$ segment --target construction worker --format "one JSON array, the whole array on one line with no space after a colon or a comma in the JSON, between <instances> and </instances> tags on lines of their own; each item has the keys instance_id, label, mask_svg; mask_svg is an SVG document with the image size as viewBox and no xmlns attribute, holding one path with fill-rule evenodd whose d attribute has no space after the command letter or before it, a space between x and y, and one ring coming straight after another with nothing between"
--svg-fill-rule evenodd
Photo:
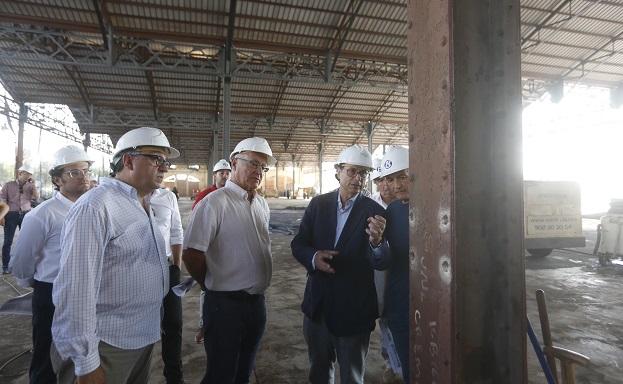
<instances>
[{"instance_id":1,"label":"construction worker","mask_svg":"<svg viewBox=\"0 0 623 384\"><path fill-rule=\"evenodd\" d=\"M386 227L384 233L386 240L382 245L374 250L375 259L374 266L381 268L388 268L385 290L384 310L381 316L383 321L387 324L395 345L400 362L404 382L409 384L409 320L409 225L408 221L409 209L409 162L408 149L397 146L390 149L383 158L382 163L381 177L385 178L394 195L397 199L388 205L386 212Z\"/></svg>"},{"instance_id":2,"label":"construction worker","mask_svg":"<svg viewBox=\"0 0 623 384\"><path fill-rule=\"evenodd\" d=\"M32 330L33 350L29 373L30 383L56 383L56 378L50 362L51 328L54 311L52 300L52 286L59 269L61 253L60 234L67 213L76 200L89 189L90 169L92 162L84 150L76 146L68 145L57 150L53 155L52 166L49 172L56 191L51 199L44 201L24 217L20 234L14 246L10 263L10 269L22 287L34 287L32 302Z\"/></svg>"},{"instance_id":3,"label":"construction worker","mask_svg":"<svg viewBox=\"0 0 623 384\"><path fill-rule=\"evenodd\" d=\"M220 159L213 167L213 185L203 190L197 194L193 204L192 209L206 196L217 189L223 187L230 176L231 171L231 167L228 161L224 159ZM203 343L204 338L203 325L203 317L202 315L205 296L205 292L202 290L200 294L199 304L200 308L199 313L200 313L199 328L194 339L198 344Z\"/></svg>"},{"instance_id":4,"label":"construction worker","mask_svg":"<svg viewBox=\"0 0 623 384\"><path fill-rule=\"evenodd\" d=\"M53 342L51 358L59 383L91 383L140 384L149 382L149 371L153 344L160 339L161 311L163 299L169 290L169 272L164 239L156 226L149 198L152 192L159 187L170 164L168 159L178 157L180 152L171 147L164 133L156 128L142 127L127 132L117 141L111 164L113 178L104 178L99 185L76 202L67 215L61 234L61 262L59 272L53 286L53 301L56 307L52 328Z\"/></svg>"},{"instance_id":5,"label":"construction worker","mask_svg":"<svg viewBox=\"0 0 623 384\"><path fill-rule=\"evenodd\" d=\"M5 184L0 191L0 201L7 203L9 206L9 210L4 219L4 241L2 249L2 262L3 274L9 273L10 252L16 230L19 226L20 230L24 216L32 209L32 202L38 200L39 194L32 178L33 171L29 166L25 164L19 167L16 180L10 181Z\"/></svg>"},{"instance_id":6,"label":"construction worker","mask_svg":"<svg viewBox=\"0 0 623 384\"><path fill-rule=\"evenodd\" d=\"M162 347L161 352L163 363L163 373L167 384L180 384L184 383L181 357L182 331L183 322L182 315L182 305L181 298L173 292L172 288L180 283L183 233L177 198L173 192L163 188L158 188L151 193L150 202L156 224L160 230L165 242L165 246L169 268L169 290L163 301L163 314L161 328ZM161 177L158 178L162 182Z\"/></svg>"},{"instance_id":7,"label":"construction worker","mask_svg":"<svg viewBox=\"0 0 623 384\"><path fill-rule=\"evenodd\" d=\"M198 193L195 198L192 208L194 209L197 204L206 196L211 192L215 190L224 186L226 182L229 178L231 171L231 167L229 163L225 159L221 159L214 165L213 170L213 176L214 184Z\"/></svg>"},{"instance_id":8,"label":"construction worker","mask_svg":"<svg viewBox=\"0 0 623 384\"><path fill-rule=\"evenodd\" d=\"M269 286L272 275L272 260L269 232L269 208L265 199L257 193L269 162L273 162L272 151L265 138L251 137L239 142L230 156L232 172L224 187L220 188L206 196L193 212L185 234L183 259L188 271L206 292L204 307L204 347L207 358L207 368L202 383L248 383L255 363L255 358L266 323L266 313L264 293Z\"/></svg>"},{"instance_id":9,"label":"construction worker","mask_svg":"<svg viewBox=\"0 0 623 384\"><path fill-rule=\"evenodd\" d=\"M309 381L313 384L334 382L335 360L340 366L340 383L363 383L366 359L371 332L374 328L378 313L373 270L369 260L370 248L380 244L384 221L384 209L371 199L362 195L361 191L373 166L370 152L359 146L355 145L342 150L335 165L339 186L338 190L314 197L305 211L298 233L291 242L293 256L306 268L308 275L302 306L304 317L303 330L308 349L310 364Z\"/></svg>"}]
</instances>

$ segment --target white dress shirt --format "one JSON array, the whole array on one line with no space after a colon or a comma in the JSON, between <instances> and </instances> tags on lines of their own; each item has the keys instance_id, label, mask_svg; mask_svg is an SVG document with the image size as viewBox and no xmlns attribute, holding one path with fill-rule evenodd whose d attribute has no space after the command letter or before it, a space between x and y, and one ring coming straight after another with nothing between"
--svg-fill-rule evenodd
<instances>
[{"instance_id":1,"label":"white dress shirt","mask_svg":"<svg viewBox=\"0 0 623 384\"><path fill-rule=\"evenodd\" d=\"M183 232L177 199L171 191L161 188L154 190L150 198L150 203L153 213L155 223L160 230L164 238L167 257L171 257L172 253L171 248L172 245L179 245L183 244Z\"/></svg>"},{"instance_id":2,"label":"white dress shirt","mask_svg":"<svg viewBox=\"0 0 623 384\"><path fill-rule=\"evenodd\" d=\"M98 187L83 195L69 211L61 233L61 256L60 269L53 287L53 302L56 307L52 328L53 342L62 358L74 361L76 375L83 375L96 369L100 364L98 345L100 340L120 349L140 349L160 339L161 302L169 289L168 270L163 237L153 223L153 215L148 215L140 202L136 189L118 180L105 178Z\"/></svg>"},{"instance_id":3,"label":"white dress shirt","mask_svg":"<svg viewBox=\"0 0 623 384\"><path fill-rule=\"evenodd\" d=\"M26 287L32 286L35 280L52 284L58 273L60 261L60 235L64 220L73 203L59 192L56 191L51 199L44 201L24 217L20 232L12 251L9 267L21 286Z\"/></svg>"},{"instance_id":4,"label":"white dress shirt","mask_svg":"<svg viewBox=\"0 0 623 384\"><path fill-rule=\"evenodd\" d=\"M266 199L256 194L250 203L247 199L247 192L229 179L223 188L220 188L206 196L193 210L185 235L184 248L192 248L204 252L207 266L205 285L207 289L217 291L234 291L243 290L254 295L264 293L270 283L272 272L272 257L270 248L269 225L270 212Z\"/></svg>"},{"instance_id":5,"label":"white dress shirt","mask_svg":"<svg viewBox=\"0 0 623 384\"><path fill-rule=\"evenodd\" d=\"M372 199L384 208L386 209L388 204L385 203L382 198L380 192L376 192L375 194L371 196Z\"/></svg>"}]
</instances>

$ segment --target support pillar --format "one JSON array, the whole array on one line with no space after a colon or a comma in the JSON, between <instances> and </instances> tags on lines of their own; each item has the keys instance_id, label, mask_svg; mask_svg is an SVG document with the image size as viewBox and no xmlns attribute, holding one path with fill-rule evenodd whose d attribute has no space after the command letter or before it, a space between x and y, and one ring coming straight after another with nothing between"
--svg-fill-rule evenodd
<instances>
[{"instance_id":1,"label":"support pillar","mask_svg":"<svg viewBox=\"0 0 623 384\"><path fill-rule=\"evenodd\" d=\"M230 149L230 129L231 107L231 77L224 77L222 81L223 81L223 125L222 158L227 159L229 154Z\"/></svg>"},{"instance_id":2,"label":"support pillar","mask_svg":"<svg viewBox=\"0 0 623 384\"><path fill-rule=\"evenodd\" d=\"M274 186L277 197L279 197L278 180L279 175L278 168L279 164L278 160L275 164L275 181Z\"/></svg>"},{"instance_id":3,"label":"support pillar","mask_svg":"<svg viewBox=\"0 0 623 384\"><path fill-rule=\"evenodd\" d=\"M292 159L292 191L291 198L294 199L295 199L295 173L296 167L295 158L295 154L293 154L291 155Z\"/></svg>"},{"instance_id":4,"label":"support pillar","mask_svg":"<svg viewBox=\"0 0 623 384\"><path fill-rule=\"evenodd\" d=\"M366 125L366 130L367 140L368 150L372 155L373 149L373 144L372 139L373 137L374 123L373 123L369 121ZM372 185L373 183L371 178L368 178L367 187L368 191L372 192Z\"/></svg>"},{"instance_id":5,"label":"support pillar","mask_svg":"<svg viewBox=\"0 0 623 384\"><path fill-rule=\"evenodd\" d=\"M15 175L17 178L17 171L23 164L24 159L23 150L23 144L24 128L28 115L28 108L23 102L19 106L18 134L18 139L16 156L15 169Z\"/></svg>"},{"instance_id":6,"label":"support pillar","mask_svg":"<svg viewBox=\"0 0 623 384\"><path fill-rule=\"evenodd\" d=\"M525 279L523 246L520 43L520 0L479 1L413 0L408 3L409 128L411 189L410 212L410 363L411 383L501 383L518 384L526 382L526 332Z\"/></svg>"},{"instance_id":7,"label":"support pillar","mask_svg":"<svg viewBox=\"0 0 623 384\"><path fill-rule=\"evenodd\" d=\"M318 194L322 194L323 182L323 168L324 146L324 141L322 141L322 142L318 144L318 159L319 181L319 189Z\"/></svg>"}]
</instances>

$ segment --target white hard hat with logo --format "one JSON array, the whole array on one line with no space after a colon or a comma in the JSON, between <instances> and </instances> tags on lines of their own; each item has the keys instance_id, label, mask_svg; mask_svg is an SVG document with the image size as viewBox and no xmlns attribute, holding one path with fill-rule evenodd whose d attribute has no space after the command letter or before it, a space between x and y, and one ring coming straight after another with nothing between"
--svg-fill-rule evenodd
<instances>
[{"instance_id":1,"label":"white hard hat with logo","mask_svg":"<svg viewBox=\"0 0 623 384\"><path fill-rule=\"evenodd\" d=\"M230 161L232 161L235 155L239 153L247 151L251 151L260 153L264 154L268 156L269 163L272 163L274 160L272 151L268 143L265 138L259 137L251 137L241 140L236 146L230 155Z\"/></svg>"},{"instance_id":2,"label":"white hard hat with logo","mask_svg":"<svg viewBox=\"0 0 623 384\"><path fill-rule=\"evenodd\" d=\"M221 159L214 165L213 169L213 173L222 170L227 170L231 171L231 167L229 163L225 159Z\"/></svg>"},{"instance_id":3,"label":"white hard hat with logo","mask_svg":"<svg viewBox=\"0 0 623 384\"><path fill-rule=\"evenodd\" d=\"M373 164L374 168L370 175L370 180L375 180L381 177L381 165L382 159L378 158L374 158L376 159L373 159Z\"/></svg>"},{"instance_id":4,"label":"white hard hat with logo","mask_svg":"<svg viewBox=\"0 0 623 384\"><path fill-rule=\"evenodd\" d=\"M35 173L34 172L32 168L29 164L24 164L18 168L18 173L22 171L31 174L31 175Z\"/></svg>"},{"instance_id":5,"label":"white hard hat with logo","mask_svg":"<svg viewBox=\"0 0 623 384\"><path fill-rule=\"evenodd\" d=\"M381 178L403 170L409 169L409 151L407 148L400 146L394 146L389 149L384 156L382 160L381 167Z\"/></svg>"},{"instance_id":6,"label":"white hard hat with logo","mask_svg":"<svg viewBox=\"0 0 623 384\"><path fill-rule=\"evenodd\" d=\"M353 145L342 150L337 159L336 164L337 165L345 164L356 165L368 168L372 171L374 169L372 161L372 156L368 150L358 145Z\"/></svg>"},{"instance_id":7,"label":"white hard hat with logo","mask_svg":"<svg viewBox=\"0 0 623 384\"><path fill-rule=\"evenodd\" d=\"M51 167L50 171L68 164L79 162L87 162L90 166L94 162L89 158L86 152L81 148L77 146L73 145L68 145L61 148L54 153Z\"/></svg>"},{"instance_id":8,"label":"white hard hat with logo","mask_svg":"<svg viewBox=\"0 0 623 384\"><path fill-rule=\"evenodd\" d=\"M176 158L180 156L180 152L176 149L170 146L170 144L166 136L160 129L149 127L140 127L127 132L119 139L115 148L113 159L121 152L125 150L138 148L144 146L164 147L168 152L168 158L171 159Z\"/></svg>"}]
</instances>

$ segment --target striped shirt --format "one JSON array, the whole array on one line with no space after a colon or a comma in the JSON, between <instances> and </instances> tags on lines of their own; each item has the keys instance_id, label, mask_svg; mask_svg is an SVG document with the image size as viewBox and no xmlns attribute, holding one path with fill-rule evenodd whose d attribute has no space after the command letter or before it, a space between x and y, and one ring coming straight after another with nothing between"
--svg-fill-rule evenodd
<instances>
[{"instance_id":1,"label":"striped shirt","mask_svg":"<svg viewBox=\"0 0 623 384\"><path fill-rule=\"evenodd\" d=\"M114 179L104 179L101 185L82 196L69 211L61 233L61 258L60 269L53 288L53 301L56 307L52 328L53 341L62 358L74 361L76 375L83 375L96 369L100 364L98 345L100 340L120 349L138 349L156 342L160 337L160 317L162 301L169 289L167 260L163 236L153 222L153 214L148 215L140 202L136 189L125 183Z\"/></svg>"},{"instance_id":2,"label":"striped shirt","mask_svg":"<svg viewBox=\"0 0 623 384\"><path fill-rule=\"evenodd\" d=\"M33 182L27 182L22 185L16 180L5 183L0 192L0 199L8 204L11 212L26 212L32 209L31 200L36 199L36 188Z\"/></svg>"},{"instance_id":3,"label":"striped shirt","mask_svg":"<svg viewBox=\"0 0 623 384\"><path fill-rule=\"evenodd\" d=\"M60 262L60 254L61 250L60 241L61 230L66 216L73 203L59 192L55 192L53 198L47 200L39 205L28 214L24 218L18 238L11 253L10 268L13 275L17 278L20 285L25 287L30 286L34 283L33 279L42 282L52 283L57 276Z\"/></svg>"},{"instance_id":4,"label":"striped shirt","mask_svg":"<svg viewBox=\"0 0 623 384\"><path fill-rule=\"evenodd\" d=\"M269 227L270 214L268 204L264 198L256 194L250 203L247 199L247 191L228 179L224 188L220 188L206 196L193 211L185 234L184 249L191 248L204 252L207 268L204 284L209 290L220 291L234 291L243 290L253 294L263 294L269 285L272 274L272 257L270 248Z\"/></svg>"}]
</instances>

